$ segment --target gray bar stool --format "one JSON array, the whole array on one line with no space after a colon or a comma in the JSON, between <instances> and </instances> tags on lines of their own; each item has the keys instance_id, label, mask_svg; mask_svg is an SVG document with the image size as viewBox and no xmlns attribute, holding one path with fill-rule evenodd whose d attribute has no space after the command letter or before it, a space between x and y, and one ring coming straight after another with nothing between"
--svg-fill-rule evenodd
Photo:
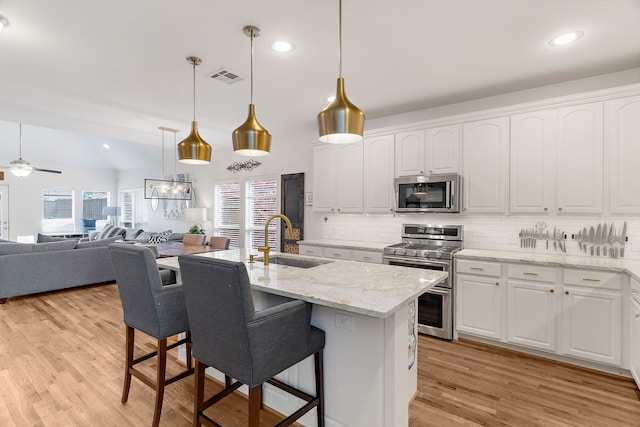
<instances>
[{"instance_id":1,"label":"gray bar stool","mask_svg":"<svg viewBox=\"0 0 640 427\"><path fill-rule=\"evenodd\" d=\"M194 373L191 356L191 343L188 319L185 306L182 284L172 284L163 286L161 276L152 251L147 247L129 244L111 244L109 248L124 314L124 322L126 326L126 359L122 403L127 403L132 375L156 391L153 426L158 426L161 413L165 386ZM167 351L185 343L187 355L186 369L172 378L166 379L166 365ZM157 339L157 350L134 359L134 346L135 330L141 331ZM156 379L150 378L134 366L157 355ZM183 333L187 336L167 346L167 338Z\"/></svg>"},{"instance_id":2,"label":"gray bar stool","mask_svg":"<svg viewBox=\"0 0 640 427\"><path fill-rule=\"evenodd\" d=\"M259 417L262 404L262 384L269 383L305 401L305 405L277 425L287 426L315 407L319 426L324 426L323 350L325 342L325 332L310 324L312 304L297 300L288 302L260 311L255 310L248 274L244 263L187 255L179 256L179 261L193 344L193 355L196 360L196 392L194 408L194 425L199 427L202 423L215 426L219 425L203 412L245 383L249 388L249 427L259 426ZM316 397L273 378L279 373L312 355L314 356ZM207 366L213 367L226 375L226 388L205 401L204 390L204 373Z\"/></svg>"}]
</instances>

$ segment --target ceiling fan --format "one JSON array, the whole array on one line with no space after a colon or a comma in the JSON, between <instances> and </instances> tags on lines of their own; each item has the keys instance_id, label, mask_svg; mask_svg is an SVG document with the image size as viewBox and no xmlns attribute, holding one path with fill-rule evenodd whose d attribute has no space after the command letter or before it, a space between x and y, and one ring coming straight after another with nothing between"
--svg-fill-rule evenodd
<instances>
[{"instance_id":1,"label":"ceiling fan","mask_svg":"<svg viewBox=\"0 0 640 427\"><path fill-rule=\"evenodd\" d=\"M35 171L52 173L61 174L62 172L58 170L46 169L40 168L33 166L27 161L22 158L22 125L20 122L19 127L19 158L10 162L10 166L0 166L0 168L9 169L13 175L21 177L28 176L31 172Z\"/></svg>"}]
</instances>

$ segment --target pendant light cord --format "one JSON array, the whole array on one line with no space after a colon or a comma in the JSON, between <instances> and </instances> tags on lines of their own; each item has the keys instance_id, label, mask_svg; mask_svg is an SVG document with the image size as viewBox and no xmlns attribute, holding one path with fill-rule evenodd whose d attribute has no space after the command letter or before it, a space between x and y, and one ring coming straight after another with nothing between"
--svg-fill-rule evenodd
<instances>
[{"instance_id":1,"label":"pendant light cord","mask_svg":"<svg viewBox=\"0 0 640 427\"><path fill-rule=\"evenodd\" d=\"M166 179L165 178L165 168L164 170L165 162L165 130L161 128L162 134L162 180Z\"/></svg>"},{"instance_id":2,"label":"pendant light cord","mask_svg":"<svg viewBox=\"0 0 640 427\"><path fill-rule=\"evenodd\" d=\"M195 76L196 64L197 61L195 59L192 61L193 67L193 120L195 123L196 113L196 103L195 99L196 95L196 85L195 80L196 80Z\"/></svg>"},{"instance_id":3,"label":"pendant light cord","mask_svg":"<svg viewBox=\"0 0 640 427\"><path fill-rule=\"evenodd\" d=\"M342 0L339 0L339 78L342 78Z\"/></svg>"},{"instance_id":4,"label":"pendant light cord","mask_svg":"<svg viewBox=\"0 0 640 427\"><path fill-rule=\"evenodd\" d=\"M254 55L253 46L254 35L254 31L253 27L250 31L250 48L251 52L250 67L250 88L251 86L250 93L250 103L253 104L254 92L254 88L253 67L253 53Z\"/></svg>"},{"instance_id":5,"label":"pendant light cord","mask_svg":"<svg viewBox=\"0 0 640 427\"><path fill-rule=\"evenodd\" d=\"M22 125L20 122L19 127L19 158L22 159Z\"/></svg>"}]
</instances>

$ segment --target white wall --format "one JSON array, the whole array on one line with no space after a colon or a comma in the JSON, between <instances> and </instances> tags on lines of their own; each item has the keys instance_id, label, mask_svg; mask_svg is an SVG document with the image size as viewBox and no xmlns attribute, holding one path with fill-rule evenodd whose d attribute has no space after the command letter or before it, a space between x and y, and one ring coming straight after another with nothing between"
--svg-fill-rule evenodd
<instances>
[{"instance_id":1,"label":"white wall","mask_svg":"<svg viewBox=\"0 0 640 427\"><path fill-rule=\"evenodd\" d=\"M4 174L5 180L0 182L9 187L9 240L16 240L17 235L35 235L41 231L43 206L42 201L42 190L47 189L61 189L74 191L74 200L76 231L79 232L81 227L80 222L82 215L82 202L81 195L83 191L105 191L110 192L110 203L117 201L117 174L115 170L109 169L87 169L79 167L59 166L47 163L47 168L62 170L62 175L40 172L34 172L29 176L20 178L13 176L7 169Z\"/></svg>"}]
</instances>

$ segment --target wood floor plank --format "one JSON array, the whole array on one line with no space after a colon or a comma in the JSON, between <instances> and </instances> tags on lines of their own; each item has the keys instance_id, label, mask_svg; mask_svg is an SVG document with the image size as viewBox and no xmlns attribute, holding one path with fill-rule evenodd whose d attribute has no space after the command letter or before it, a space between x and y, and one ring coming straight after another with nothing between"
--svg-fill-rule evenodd
<instances>
[{"instance_id":1,"label":"wood floor plank","mask_svg":"<svg viewBox=\"0 0 640 427\"><path fill-rule=\"evenodd\" d=\"M116 285L101 285L10 299L0 309L0 426L147 426L153 417L154 395L148 387L133 379L128 403L120 404L124 359L124 330L120 303ZM640 427L640 394L632 380L466 340L450 342L419 335L418 392L410 407L410 427L468 427L487 426L530 427ZM190 426L192 422L193 381L189 378L166 387L161 426ZM245 397L233 395L206 412L220 424L231 427L247 425L247 403ZM136 334L136 354L155 350L154 340ZM272 426L280 420L281 416L266 410L261 415L261 426ZM169 354L168 374L173 375L181 370L174 351ZM149 375L154 375L155 363L147 360L140 368ZM212 394L223 386L209 379L206 383L207 392Z\"/></svg>"}]
</instances>

